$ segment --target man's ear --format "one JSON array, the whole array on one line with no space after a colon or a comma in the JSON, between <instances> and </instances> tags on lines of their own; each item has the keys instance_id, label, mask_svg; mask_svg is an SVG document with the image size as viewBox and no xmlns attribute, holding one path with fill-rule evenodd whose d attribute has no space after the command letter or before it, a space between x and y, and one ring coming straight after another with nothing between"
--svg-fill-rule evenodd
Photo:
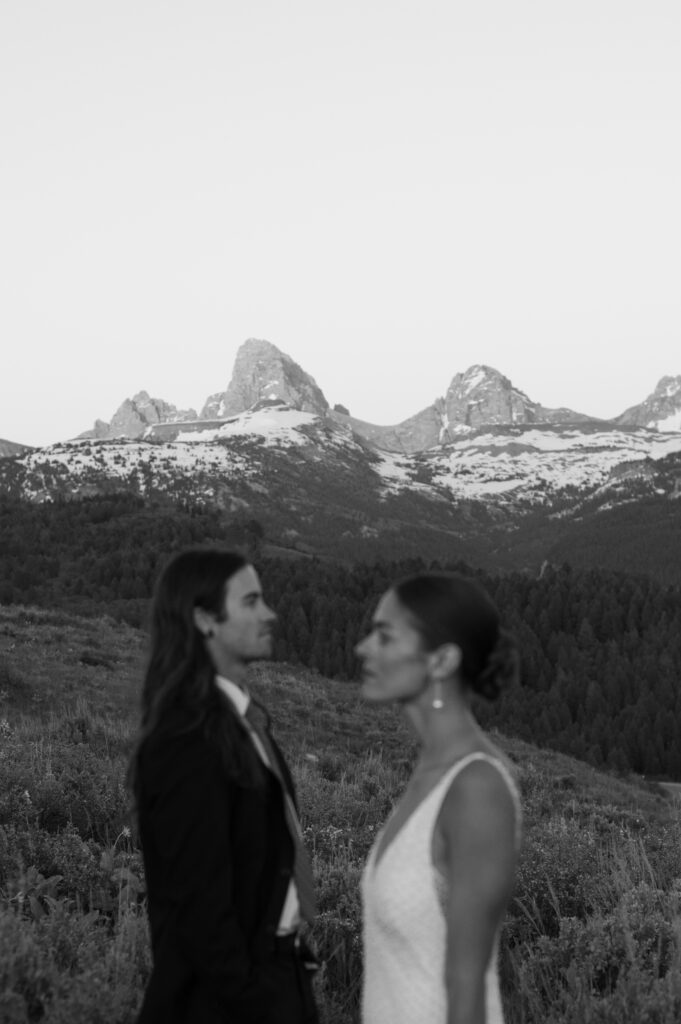
<instances>
[{"instance_id":1,"label":"man's ear","mask_svg":"<svg viewBox=\"0 0 681 1024\"><path fill-rule=\"evenodd\" d=\"M195 606L193 610L193 617L196 628L202 633L204 637L209 638L213 635L214 629L214 617L202 607Z\"/></svg>"},{"instance_id":2,"label":"man's ear","mask_svg":"<svg viewBox=\"0 0 681 1024\"><path fill-rule=\"evenodd\" d=\"M455 643L444 644L437 648L429 654L429 665L430 673L433 678L440 679L448 678L456 674L461 666L462 656L461 648Z\"/></svg>"}]
</instances>

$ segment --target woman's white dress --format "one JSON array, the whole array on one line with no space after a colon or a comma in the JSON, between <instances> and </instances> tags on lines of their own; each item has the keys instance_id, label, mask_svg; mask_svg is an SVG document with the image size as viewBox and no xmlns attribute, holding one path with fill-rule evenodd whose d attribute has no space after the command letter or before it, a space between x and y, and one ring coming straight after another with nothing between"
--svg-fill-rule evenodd
<instances>
[{"instance_id":1,"label":"woman's white dress","mask_svg":"<svg viewBox=\"0 0 681 1024\"><path fill-rule=\"evenodd\" d=\"M516 806L516 831L519 836L520 804L517 789L508 770L501 761L481 752L475 752L463 758L448 770L406 821L376 862L380 832L371 850L362 877L364 959L364 977L362 1002L363 1024L446 1024L447 1004L444 979L445 971L446 925L443 909L447 883L431 862L431 847L434 827L445 796L455 776L474 759L486 760L500 771L509 788ZM504 1024L497 970L497 936L486 974L486 1024Z\"/></svg>"}]
</instances>

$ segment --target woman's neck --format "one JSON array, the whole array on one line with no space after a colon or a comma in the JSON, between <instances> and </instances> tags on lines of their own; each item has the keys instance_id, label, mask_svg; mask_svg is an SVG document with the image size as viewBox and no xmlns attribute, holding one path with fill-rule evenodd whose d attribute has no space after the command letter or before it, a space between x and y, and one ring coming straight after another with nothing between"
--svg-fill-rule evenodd
<instances>
[{"instance_id":1,"label":"woman's neck","mask_svg":"<svg viewBox=\"0 0 681 1024\"><path fill-rule=\"evenodd\" d=\"M404 710L420 741L419 765L424 769L447 764L466 753L484 735L467 702L462 700L456 700L447 702L442 708L435 708L431 706L407 705Z\"/></svg>"}]
</instances>

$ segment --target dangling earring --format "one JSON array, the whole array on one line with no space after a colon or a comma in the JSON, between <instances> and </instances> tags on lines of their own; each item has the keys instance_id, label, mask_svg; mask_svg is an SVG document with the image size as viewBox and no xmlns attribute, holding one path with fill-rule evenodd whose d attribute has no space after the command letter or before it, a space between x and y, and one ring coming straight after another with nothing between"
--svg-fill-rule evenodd
<instances>
[{"instance_id":1,"label":"dangling earring","mask_svg":"<svg viewBox=\"0 0 681 1024\"><path fill-rule=\"evenodd\" d=\"M436 680L435 685L436 690L432 702L432 708L436 710L441 710L444 706L442 683L440 680Z\"/></svg>"}]
</instances>

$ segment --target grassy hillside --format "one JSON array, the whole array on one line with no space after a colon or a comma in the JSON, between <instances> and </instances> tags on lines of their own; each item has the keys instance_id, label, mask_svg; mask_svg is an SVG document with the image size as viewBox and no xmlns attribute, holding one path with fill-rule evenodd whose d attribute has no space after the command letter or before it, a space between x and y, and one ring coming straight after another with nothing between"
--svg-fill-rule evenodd
<instances>
[{"instance_id":1,"label":"grassy hillside","mask_svg":"<svg viewBox=\"0 0 681 1024\"><path fill-rule=\"evenodd\" d=\"M123 779L137 719L137 697L144 655L144 638L139 631L108 619L82 619L55 611L0 606L0 1022L46 1021L50 1024L121 1024L133 1020L150 966L141 862ZM681 828L677 806L661 787L603 774L573 759L509 738L496 738L516 765L524 803L525 839L517 887L504 929L501 968L509 1024L632 1024L673 1022L681 1018ZM320 914L312 936L327 964L317 980L324 1024L355 1024L361 973L361 946L358 884L364 856L408 773L415 753L411 737L395 712L364 706L354 684L332 682L303 669L275 664L256 668L253 687L269 708L296 775L319 890Z\"/></svg>"}]
</instances>

